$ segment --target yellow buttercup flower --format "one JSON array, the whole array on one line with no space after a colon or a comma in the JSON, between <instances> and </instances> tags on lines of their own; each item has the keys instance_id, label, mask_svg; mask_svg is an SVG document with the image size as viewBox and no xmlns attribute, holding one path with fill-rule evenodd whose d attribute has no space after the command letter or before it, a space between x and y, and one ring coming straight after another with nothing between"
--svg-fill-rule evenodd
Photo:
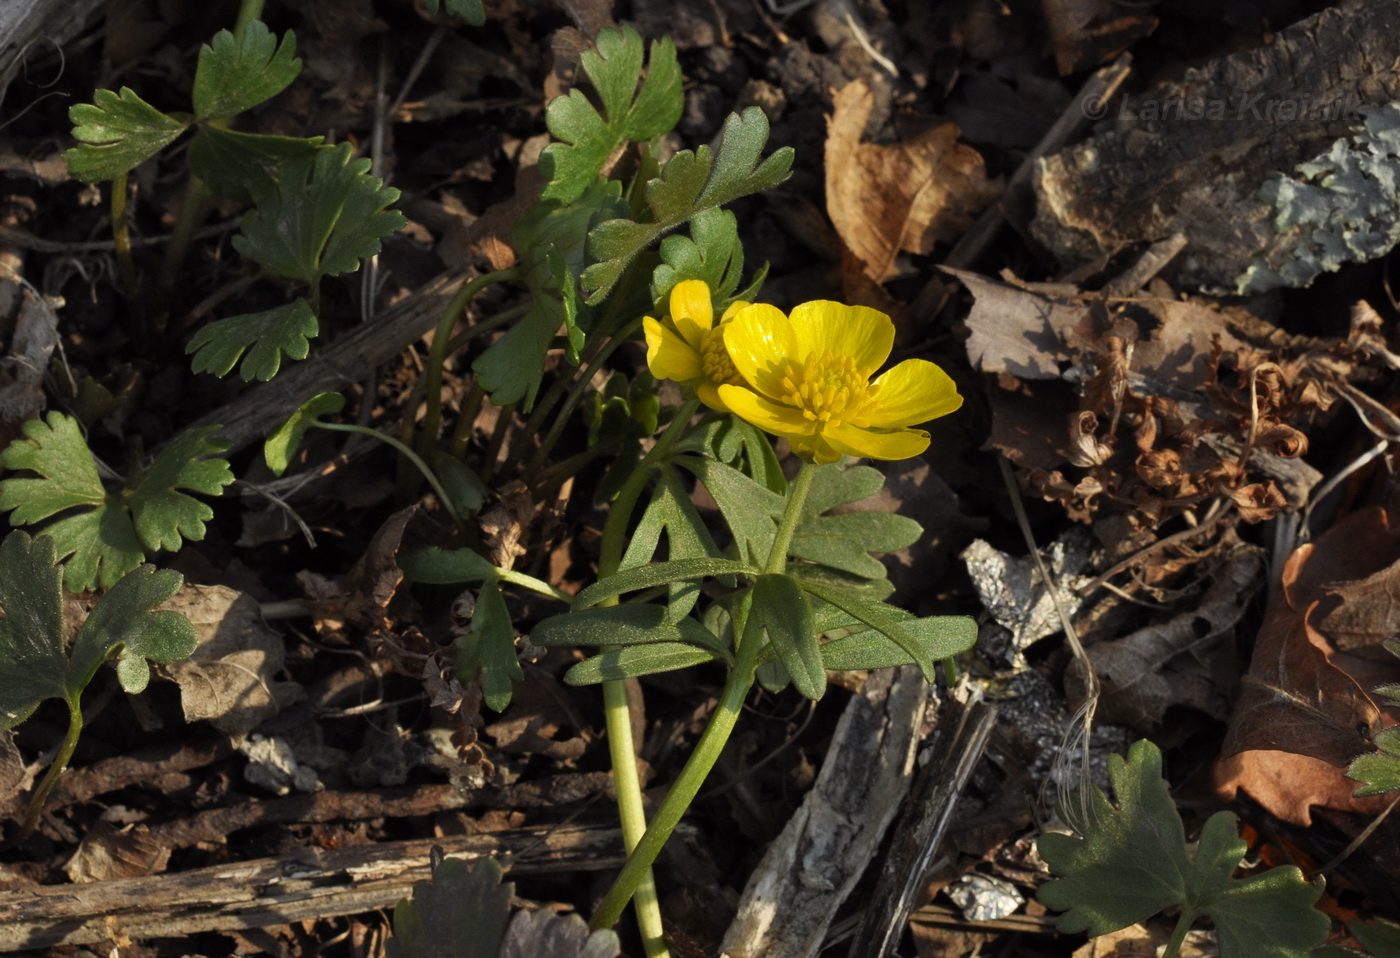
<instances>
[{"instance_id":1,"label":"yellow buttercup flower","mask_svg":"<svg viewBox=\"0 0 1400 958\"><path fill-rule=\"evenodd\" d=\"M870 378L889 356L895 335L892 320L875 309L817 300L797 306L788 317L772 305L753 304L737 312L726 326L725 344L744 385L722 384L717 387L720 401L738 416L770 433L787 438L795 453L815 463L835 462L842 454L893 461L919 455L929 446L928 432L910 427L953 412L963 404L952 379L934 363L916 359L904 360L871 382Z\"/></svg>"},{"instance_id":2,"label":"yellow buttercup flower","mask_svg":"<svg viewBox=\"0 0 1400 958\"><path fill-rule=\"evenodd\" d=\"M645 316L643 324L647 348L647 363L652 374L659 379L670 379L694 389L699 399L711 408L721 412L729 411L719 397L718 386L743 383L725 347L725 326L735 313L750 304L738 301L727 308L718 325L714 323L711 293L706 283L700 280L686 280L675 285L670 294L670 315L662 320Z\"/></svg>"}]
</instances>

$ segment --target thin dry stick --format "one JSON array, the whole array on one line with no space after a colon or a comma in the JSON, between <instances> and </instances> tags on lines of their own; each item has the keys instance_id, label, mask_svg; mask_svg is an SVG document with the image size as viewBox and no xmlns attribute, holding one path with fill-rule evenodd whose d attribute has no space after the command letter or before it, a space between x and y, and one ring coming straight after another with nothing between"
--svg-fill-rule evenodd
<instances>
[{"instance_id":1,"label":"thin dry stick","mask_svg":"<svg viewBox=\"0 0 1400 958\"><path fill-rule=\"evenodd\" d=\"M1121 561L1091 581L1075 590L1081 595L1088 595L1113 577L1168 547L1190 540L1208 530L1228 514L1228 510L1221 507L1226 501L1217 497L1212 504L1203 520L1197 525L1161 539L1142 549Z\"/></svg>"},{"instance_id":2,"label":"thin dry stick","mask_svg":"<svg viewBox=\"0 0 1400 958\"><path fill-rule=\"evenodd\" d=\"M1363 831L1356 836L1351 843L1336 856L1316 871L1318 876L1324 875L1336 868L1356 851L1380 826L1400 802L1400 796L1397 796Z\"/></svg>"}]
</instances>

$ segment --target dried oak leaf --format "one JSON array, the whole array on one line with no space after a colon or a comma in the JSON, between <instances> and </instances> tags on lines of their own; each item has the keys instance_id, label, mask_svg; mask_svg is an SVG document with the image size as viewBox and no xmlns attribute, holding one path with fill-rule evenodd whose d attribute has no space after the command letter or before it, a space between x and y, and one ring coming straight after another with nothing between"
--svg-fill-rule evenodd
<instances>
[{"instance_id":1,"label":"dried oak leaf","mask_svg":"<svg viewBox=\"0 0 1400 958\"><path fill-rule=\"evenodd\" d=\"M958 142L959 130L953 122L936 126L906 142L886 145L861 142L875 99L864 80L856 80L835 93L825 149L827 211L842 239L874 281L883 282L896 274L895 259L901 251L928 255L936 243L950 241L967 229L978 212L997 198L1001 185L988 181L981 155Z\"/></svg>"}]
</instances>

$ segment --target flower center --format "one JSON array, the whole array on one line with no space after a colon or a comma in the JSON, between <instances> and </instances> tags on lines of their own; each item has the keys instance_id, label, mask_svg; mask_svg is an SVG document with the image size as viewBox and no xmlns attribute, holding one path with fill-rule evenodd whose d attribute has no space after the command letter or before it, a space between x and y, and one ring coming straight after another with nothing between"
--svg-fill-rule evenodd
<instances>
[{"instance_id":1,"label":"flower center","mask_svg":"<svg viewBox=\"0 0 1400 958\"><path fill-rule=\"evenodd\" d=\"M702 371L707 378L717 384L742 385L743 381L740 377L726 349L722 325L703 332L700 347L700 352Z\"/></svg>"},{"instance_id":2,"label":"flower center","mask_svg":"<svg viewBox=\"0 0 1400 958\"><path fill-rule=\"evenodd\" d=\"M807 420L824 423L833 421L864 425L880 387L869 384L869 371L857 368L852 357L847 355L834 355L828 350L820 353L810 352L802 363L790 362L781 383L783 403L800 409Z\"/></svg>"}]
</instances>

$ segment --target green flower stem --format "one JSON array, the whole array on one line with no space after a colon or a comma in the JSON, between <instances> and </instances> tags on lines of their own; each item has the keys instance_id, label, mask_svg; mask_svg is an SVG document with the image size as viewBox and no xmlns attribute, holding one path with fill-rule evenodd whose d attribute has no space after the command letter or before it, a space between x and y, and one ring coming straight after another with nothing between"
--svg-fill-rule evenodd
<instances>
[{"instance_id":1,"label":"green flower stem","mask_svg":"<svg viewBox=\"0 0 1400 958\"><path fill-rule=\"evenodd\" d=\"M127 212L128 190L128 175L123 173L113 177L111 185L111 214L114 249L119 271L127 298L134 302L139 298L139 286L132 253Z\"/></svg>"},{"instance_id":2,"label":"green flower stem","mask_svg":"<svg viewBox=\"0 0 1400 958\"><path fill-rule=\"evenodd\" d=\"M383 442L391 446L418 468L430 485L444 507L456 523L461 524L461 519L446 492L435 474L423 459L408 446L396 438L381 431L369 427L347 423L330 423L317 421L314 427L324 429L365 435Z\"/></svg>"},{"instance_id":3,"label":"green flower stem","mask_svg":"<svg viewBox=\"0 0 1400 958\"><path fill-rule=\"evenodd\" d=\"M46 801L70 762L82 731L84 723L80 700L77 696L69 699L70 721L67 733L56 757L30 799L23 826L16 840L22 843L34 832Z\"/></svg>"},{"instance_id":4,"label":"green flower stem","mask_svg":"<svg viewBox=\"0 0 1400 958\"><path fill-rule=\"evenodd\" d=\"M1183 909L1174 928L1170 939L1162 952L1162 958L1177 958L1184 943L1185 938L1196 918L1196 913L1190 909Z\"/></svg>"},{"instance_id":5,"label":"green flower stem","mask_svg":"<svg viewBox=\"0 0 1400 958\"><path fill-rule=\"evenodd\" d=\"M732 732L753 684L762 646L760 636L746 634L745 612L742 607L734 617L733 630L737 647L737 661L727 680L718 705L698 743L654 817L595 913L590 925L595 930L613 927L668 839L683 817L717 761ZM783 516L765 566L766 573L782 573L786 566L787 551L801 516L815 470L811 464L804 462L790 489Z\"/></svg>"},{"instance_id":6,"label":"green flower stem","mask_svg":"<svg viewBox=\"0 0 1400 958\"><path fill-rule=\"evenodd\" d=\"M610 680L603 683L607 737L625 848L631 854L647 830L644 804L636 763L636 747L632 735L631 715L625 681ZM606 522L600 547L599 580L617 572L622 560L628 523L652 475L684 433L699 404L692 398L677 412L665 431L625 482L614 501ZM648 863L635 880L633 897L639 928L647 958L668 958L663 923L653 876ZM606 604L617 604L615 597ZM625 900L617 911L620 916Z\"/></svg>"},{"instance_id":7,"label":"green flower stem","mask_svg":"<svg viewBox=\"0 0 1400 958\"><path fill-rule=\"evenodd\" d=\"M264 6L265 0L241 0L239 12L236 20L235 33L241 33L247 24L254 20L260 19Z\"/></svg>"},{"instance_id":8,"label":"green flower stem","mask_svg":"<svg viewBox=\"0 0 1400 958\"><path fill-rule=\"evenodd\" d=\"M452 339L452 331L458 319L474 297L483 289L494 283L517 279L519 274L514 268L484 274L465 284L452 299L438 323L425 369L425 393L426 407L422 431L418 444L418 451L421 456L428 456L436 443L441 422L442 400L441 396L443 372Z\"/></svg>"}]
</instances>

